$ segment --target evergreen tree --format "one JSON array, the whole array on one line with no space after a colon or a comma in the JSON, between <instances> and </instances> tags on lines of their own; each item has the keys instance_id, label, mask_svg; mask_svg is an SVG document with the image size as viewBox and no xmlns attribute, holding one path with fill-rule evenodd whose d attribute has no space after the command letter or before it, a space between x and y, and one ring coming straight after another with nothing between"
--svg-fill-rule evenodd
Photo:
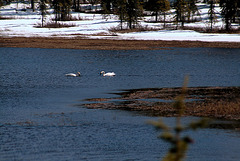
<instances>
[{"instance_id":1,"label":"evergreen tree","mask_svg":"<svg viewBox=\"0 0 240 161\"><path fill-rule=\"evenodd\" d=\"M146 4L146 8L149 12L150 11L154 12L155 16L155 20L157 23L158 19L158 14L160 11L160 1L162 0L149 0Z\"/></svg>"},{"instance_id":2,"label":"evergreen tree","mask_svg":"<svg viewBox=\"0 0 240 161\"><path fill-rule=\"evenodd\" d=\"M52 3L54 9L55 17L56 24L58 20L63 21L61 20L66 20L70 19L70 11L72 3L72 1L70 0L53 0Z\"/></svg>"},{"instance_id":3,"label":"evergreen tree","mask_svg":"<svg viewBox=\"0 0 240 161\"><path fill-rule=\"evenodd\" d=\"M77 2L78 1L74 0L72 2L72 7L74 11L77 11Z\"/></svg>"},{"instance_id":4,"label":"evergreen tree","mask_svg":"<svg viewBox=\"0 0 240 161\"><path fill-rule=\"evenodd\" d=\"M146 4L146 8L147 10L152 11L155 13L155 20L157 23L158 19L158 14L159 12L164 14L164 23L165 21L165 19L166 11L170 10L170 2L167 0L149 0ZM165 23L164 24L165 27Z\"/></svg>"},{"instance_id":5,"label":"evergreen tree","mask_svg":"<svg viewBox=\"0 0 240 161\"><path fill-rule=\"evenodd\" d=\"M240 25L240 10L239 12L240 8L240 2L238 2L237 7L238 10L237 13L239 23ZM239 28L240 28L240 27L239 26Z\"/></svg>"},{"instance_id":6,"label":"evergreen tree","mask_svg":"<svg viewBox=\"0 0 240 161\"><path fill-rule=\"evenodd\" d=\"M56 24L59 19L60 21L60 12L61 14L60 9L60 5L58 0L53 0L52 2L53 10L54 8L55 20Z\"/></svg>"},{"instance_id":7,"label":"evergreen tree","mask_svg":"<svg viewBox=\"0 0 240 161\"><path fill-rule=\"evenodd\" d=\"M138 20L142 15L143 10L139 0L115 0L114 3L113 7L114 7L115 14L119 16L121 28L122 30L122 26L123 22L127 22L129 30L135 28L138 23Z\"/></svg>"},{"instance_id":8,"label":"evergreen tree","mask_svg":"<svg viewBox=\"0 0 240 161\"><path fill-rule=\"evenodd\" d=\"M206 118L200 119L196 121L193 121L188 124L183 124L182 122L182 118L184 114L186 108L185 99L187 95L187 86L188 77L186 77L183 85L181 94L175 98L175 102L174 102L173 106L176 111L177 115L176 120L176 125L173 127L167 125L163 122L161 118L157 121L149 121L148 123L154 126L157 130L161 130L161 135L159 135L159 139L160 138L164 141L165 141L171 145L167 154L164 156L163 161L183 161L185 160L187 151L189 146L193 141L193 139L187 135L183 136L187 131L191 130L195 130L203 128L206 128L209 124L210 120Z\"/></svg>"},{"instance_id":9,"label":"evergreen tree","mask_svg":"<svg viewBox=\"0 0 240 161\"><path fill-rule=\"evenodd\" d=\"M42 22L42 28L44 25L44 20L47 14L47 10L46 12L48 0L41 0L40 3L40 10L42 18L41 20Z\"/></svg>"},{"instance_id":10,"label":"evergreen tree","mask_svg":"<svg viewBox=\"0 0 240 161\"><path fill-rule=\"evenodd\" d=\"M193 16L194 16L197 11L198 13L198 9L196 4L196 0L187 0L186 2L187 6L186 11L187 9L187 14L188 22L190 22L190 18L191 18L193 22Z\"/></svg>"},{"instance_id":11,"label":"evergreen tree","mask_svg":"<svg viewBox=\"0 0 240 161\"><path fill-rule=\"evenodd\" d=\"M0 0L0 7L3 6L3 0Z\"/></svg>"},{"instance_id":12,"label":"evergreen tree","mask_svg":"<svg viewBox=\"0 0 240 161\"><path fill-rule=\"evenodd\" d=\"M73 0L73 2L72 6L73 10L77 12L80 11L80 0Z\"/></svg>"},{"instance_id":13,"label":"evergreen tree","mask_svg":"<svg viewBox=\"0 0 240 161\"><path fill-rule=\"evenodd\" d=\"M176 17L177 29L178 27L178 23L181 22L181 26L184 27L185 18L186 10L186 1L184 0L176 0L176 3L175 1L174 6L176 10L176 14L175 19Z\"/></svg>"},{"instance_id":14,"label":"evergreen tree","mask_svg":"<svg viewBox=\"0 0 240 161\"><path fill-rule=\"evenodd\" d=\"M126 0L118 0L116 4L118 5L115 7L115 15L116 13L119 17L120 23L120 27L122 31L123 28L123 23L126 18L126 10L127 12L126 4Z\"/></svg>"},{"instance_id":15,"label":"evergreen tree","mask_svg":"<svg viewBox=\"0 0 240 161\"><path fill-rule=\"evenodd\" d=\"M139 0L126 0L126 16L124 16L124 17L128 24L129 29L135 28L138 23L138 18L142 16L142 6L140 4Z\"/></svg>"},{"instance_id":16,"label":"evergreen tree","mask_svg":"<svg viewBox=\"0 0 240 161\"><path fill-rule=\"evenodd\" d=\"M61 0L61 9L62 7L61 14L61 20L69 20L71 16L70 13L72 4L72 0Z\"/></svg>"},{"instance_id":17,"label":"evergreen tree","mask_svg":"<svg viewBox=\"0 0 240 161\"><path fill-rule=\"evenodd\" d=\"M237 14L240 9L240 1L238 0L234 0L232 1L234 8L233 7L234 11L234 14L232 20L233 24L234 23L236 22L236 18L238 15Z\"/></svg>"},{"instance_id":18,"label":"evergreen tree","mask_svg":"<svg viewBox=\"0 0 240 161\"><path fill-rule=\"evenodd\" d=\"M104 13L108 14L111 13L112 9L111 11L111 4L115 1L113 0L101 0L101 5Z\"/></svg>"},{"instance_id":19,"label":"evergreen tree","mask_svg":"<svg viewBox=\"0 0 240 161\"><path fill-rule=\"evenodd\" d=\"M3 5L3 0L0 0L0 7L4 6ZM1 16L0 14L0 18L1 20Z\"/></svg>"},{"instance_id":20,"label":"evergreen tree","mask_svg":"<svg viewBox=\"0 0 240 161\"><path fill-rule=\"evenodd\" d=\"M240 2L237 1L239 0L220 0L221 14L223 16L225 24L225 28L228 32L231 28L231 24L235 19L237 12L237 7L239 2L240 4Z\"/></svg>"},{"instance_id":21,"label":"evergreen tree","mask_svg":"<svg viewBox=\"0 0 240 161\"><path fill-rule=\"evenodd\" d=\"M76 4L77 2L76 7L76 11L80 11L81 6L80 5L80 0L77 0Z\"/></svg>"},{"instance_id":22,"label":"evergreen tree","mask_svg":"<svg viewBox=\"0 0 240 161\"><path fill-rule=\"evenodd\" d=\"M164 29L166 25L165 26L166 22L166 12L170 10L170 2L167 0L160 0L160 4L161 8L160 6L160 11L164 16Z\"/></svg>"},{"instance_id":23,"label":"evergreen tree","mask_svg":"<svg viewBox=\"0 0 240 161\"><path fill-rule=\"evenodd\" d=\"M215 5L216 1L214 0L209 0L209 2L208 2L210 5L210 7L208 11L209 18L211 27L210 28L212 32L213 27L213 23L216 22L217 17L216 16Z\"/></svg>"}]
</instances>

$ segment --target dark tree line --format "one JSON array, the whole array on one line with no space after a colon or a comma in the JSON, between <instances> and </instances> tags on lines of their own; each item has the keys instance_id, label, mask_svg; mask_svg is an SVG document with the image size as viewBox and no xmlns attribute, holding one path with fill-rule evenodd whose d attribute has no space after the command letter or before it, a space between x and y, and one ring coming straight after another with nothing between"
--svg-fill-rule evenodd
<instances>
[{"instance_id":1,"label":"dark tree line","mask_svg":"<svg viewBox=\"0 0 240 161\"><path fill-rule=\"evenodd\" d=\"M3 0L0 0L0 8L3 4Z\"/></svg>"},{"instance_id":2,"label":"dark tree line","mask_svg":"<svg viewBox=\"0 0 240 161\"><path fill-rule=\"evenodd\" d=\"M57 21L61 21L68 20L70 17L70 12L72 4L72 0L52 0L52 2L51 3L54 9L55 19Z\"/></svg>"},{"instance_id":3,"label":"dark tree line","mask_svg":"<svg viewBox=\"0 0 240 161\"><path fill-rule=\"evenodd\" d=\"M131 29L136 28L137 24L138 26L138 21L143 15L143 6L141 1L139 0L101 0L102 12L104 14L110 14L110 13L118 15L120 22L120 26L122 30L123 28L123 23L126 22L127 22L127 27Z\"/></svg>"},{"instance_id":4,"label":"dark tree line","mask_svg":"<svg viewBox=\"0 0 240 161\"><path fill-rule=\"evenodd\" d=\"M185 23L197 21L194 18L195 15L200 15L198 8L196 4L198 0L174 0L174 3L170 4L169 0L106 0L30 0L31 6L34 12L35 3L39 3L39 7L43 18L42 23L43 25L44 18L47 13L46 8L47 4L51 6L54 10L55 17L55 21L68 20L71 16L70 10L81 11L81 5L85 3L89 3L93 6L96 4L101 4L101 14L113 14L118 15L120 22L121 29L123 29L123 24L127 22L127 27L131 29L137 27L140 18L143 17L143 10L152 12L155 17L155 21L157 22L160 15L164 17L164 26L165 28L166 14L171 8L175 9L175 13L174 20L178 29L179 23L183 28ZM221 8L221 15L222 15L226 30L231 30L231 24L239 21L240 7L240 0L205 0L203 1L209 5L209 9L208 13L209 17L209 21L211 25L211 30L213 27L213 25L216 19L215 5L219 4ZM3 4L10 3L12 0L0 0L0 5Z\"/></svg>"},{"instance_id":5,"label":"dark tree line","mask_svg":"<svg viewBox=\"0 0 240 161\"><path fill-rule=\"evenodd\" d=\"M222 8L221 13L222 17L223 16L225 24L225 28L227 31L231 29L231 23L233 23L236 21L237 13L238 9L239 11L240 5L240 1L238 0L220 0L220 7Z\"/></svg>"},{"instance_id":6,"label":"dark tree line","mask_svg":"<svg viewBox=\"0 0 240 161\"><path fill-rule=\"evenodd\" d=\"M162 14L163 14L164 18L164 23L166 19L166 12L170 10L170 2L167 0L149 0L149 1L145 3L145 8L146 10L154 12L155 16L155 20L157 23L158 19L159 13ZM164 25L165 27L165 22Z\"/></svg>"}]
</instances>

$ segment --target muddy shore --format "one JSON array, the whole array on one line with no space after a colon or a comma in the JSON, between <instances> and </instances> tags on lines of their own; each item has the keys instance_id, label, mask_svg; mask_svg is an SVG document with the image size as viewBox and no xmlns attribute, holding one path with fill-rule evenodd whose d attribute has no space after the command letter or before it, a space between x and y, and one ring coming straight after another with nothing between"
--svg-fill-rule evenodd
<instances>
[{"instance_id":1,"label":"muddy shore","mask_svg":"<svg viewBox=\"0 0 240 161\"><path fill-rule=\"evenodd\" d=\"M178 115L177 111L172 107L176 97L180 95L181 91L181 88L147 88L145 89L136 89L123 91L119 93L114 93L119 96L112 98L98 98L86 99L87 103L83 104L84 107L92 109L114 109L132 111L137 111L142 113L146 115L156 116L160 116L169 117ZM185 104L186 106L184 116L189 116L206 117L219 119L234 120L240 120L240 87L193 87L188 89L185 98Z\"/></svg>"},{"instance_id":2,"label":"muddy shore","mask_svg":"<svg viewBox=\"0 0 240 161\"><path fill-rule=\"evenodd\" d=\"M99 39L89 39L80 37L72 38L60 38L30 37L0 37L0 47L10 47L33 48L53 48L72 49L76 49L99 50L151 50L168 49L171 47L177 47L190 48L199 47L220 48L240 48L240 42L213 42L191 41L171 41L149 40L121 40Z\"/></svg>"}]
</instances>

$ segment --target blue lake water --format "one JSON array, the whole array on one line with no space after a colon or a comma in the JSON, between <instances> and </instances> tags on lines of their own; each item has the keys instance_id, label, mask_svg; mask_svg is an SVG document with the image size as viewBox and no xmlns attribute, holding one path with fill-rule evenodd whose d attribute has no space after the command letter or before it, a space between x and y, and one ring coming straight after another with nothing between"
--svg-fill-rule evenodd
<instances>
[{"instance_id":1,"label":"blue lake water","mask_svg":"<svg viewBox=\"0 0 240 161\"><path fill-rule=\"evenodd\" d=\"M188 86L194 87L201 86L240 86L240 49L204 48L169 48L169 50L140 51L136 50L126 51L112 51L57 49L9 48L0 48L0 160L102 160L160 160L169 148L168 144L158 139L158 133L151 126L146 124L146 120L154 120L158 118L144 116L137 113L118 110L94 110L82 108L74 105L81 104L83 99L99 97L113 97L110 93L125 89L176 87L181 87L185 75L189 75L190 80ZM232 130L207 129L189 133L194 138L195 143L191 145L187 155L187 160L201 161L206 160L213 161L240 160L240 132ZM98 74L103 70L116 72L116 77L103 77ZM82 76L74 78L65 77L66 73L81 71ZM170 125L174 124L174 118L164 118L165 122ZM186 122L195 118L184 118Z\"/></svg>"}]
</instances>

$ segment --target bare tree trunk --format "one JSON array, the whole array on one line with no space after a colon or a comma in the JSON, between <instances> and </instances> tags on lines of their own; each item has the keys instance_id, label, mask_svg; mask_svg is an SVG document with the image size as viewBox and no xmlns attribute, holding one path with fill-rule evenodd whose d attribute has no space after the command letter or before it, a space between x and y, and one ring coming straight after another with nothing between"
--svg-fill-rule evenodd
<instances>
[{"instance_id":1,"label":"bare tree trunk","mask_svg":"<svg viewBox=\"0 0 240 161\"><path fill-rule=\"evenodd\" d=\"M155 20L157 23L158 19L158 12L156 10L156 15Z\"/></svg>"},{"instance_id":2,"label":"bare tree trunk","mask_svg":"<svg viewBox=\"0 0 240 161\"><path fill-rule=\"evenodd\" d=\"M33 11L34 12L35 11L34 0L31 0L31 8Z\"/></svg>"},{"instance_id":3,"label":"bare tree trunk","mask_svg":"<svg viewBox=\"0 0 240 161\"><path fill-rule=\"evenodd\" d=\"M166 12L164 12L164 28L166 28Z\"/></svg>"}]
</instances>

